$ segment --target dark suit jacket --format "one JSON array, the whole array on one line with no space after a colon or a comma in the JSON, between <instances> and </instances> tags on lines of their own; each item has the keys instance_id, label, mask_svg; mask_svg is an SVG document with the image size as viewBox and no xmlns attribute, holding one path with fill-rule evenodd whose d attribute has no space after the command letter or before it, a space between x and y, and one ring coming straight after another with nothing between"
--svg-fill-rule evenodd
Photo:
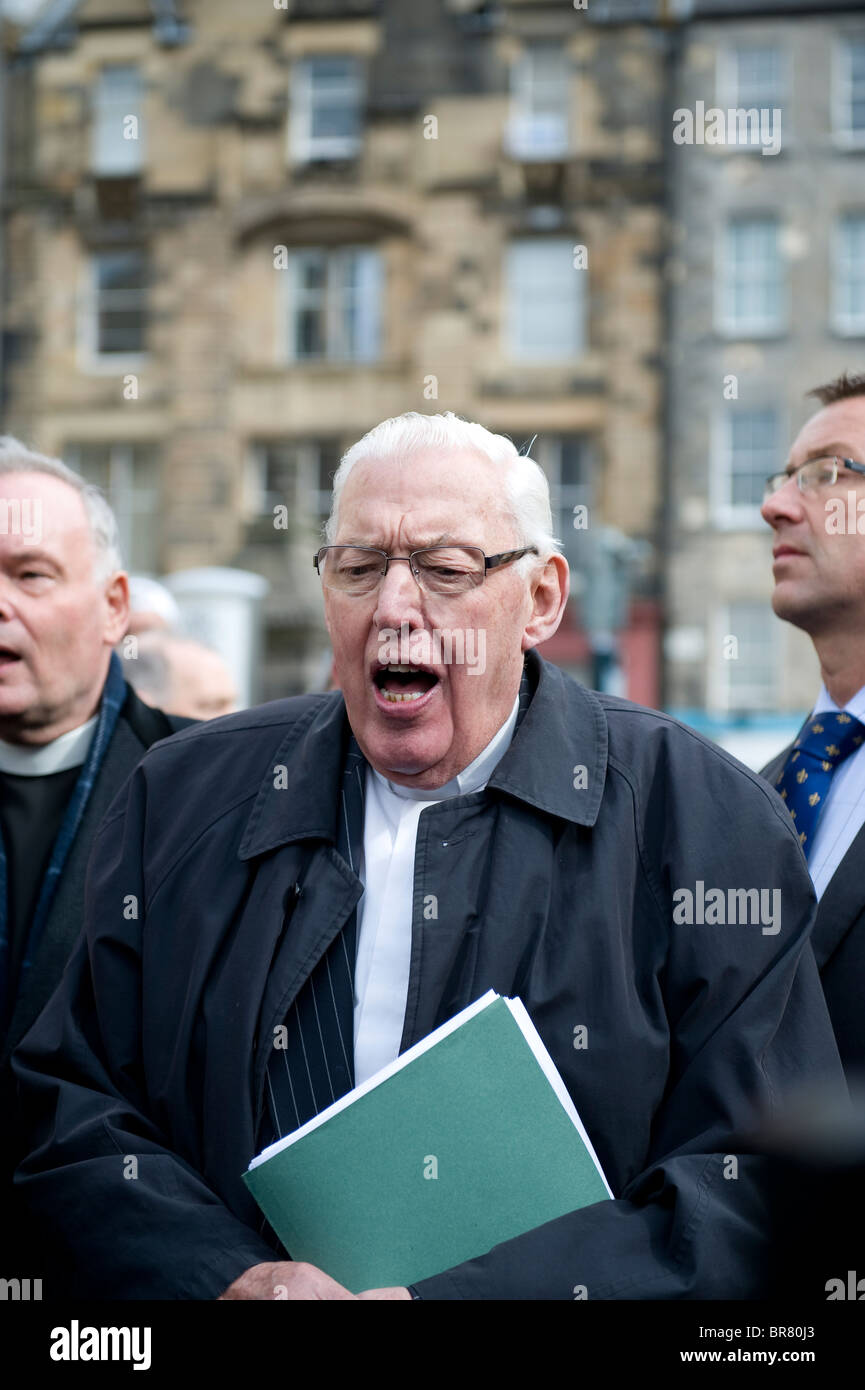
<instances>
[{"instance_id":1,"label":"dark suit jacket","mask_svg":"<svg viewBox=\"0 0 865 1390\"><path fill-rule=\"evenodd\" d=\"M812 943L841 1057L849 1076L865 1074L865 825L854 839L821 898L812 937ZM762 774L773 786L792 748L792 743L762 769Z\"/></svg>"},{"instance_id":2,"label":"dark suit jacket","mask_svg":"<svg viewBox=\"0 0 865 1390\"><path fill-rule=\"evenodd\" d=\"M56 988L83 923L85 875L90 852L99 825L124 782L150 746L196 721L168 715L145 704L127 683L126 697L67 858L27 982L15 1006L6 1038L0 1049L0 1110L3 1116L3 1140L0 1149L0 1239L3 1253L9 1259L19 1237L12 1234L13 1217L10 1211L11 1173L19 1155L14 1088L8 1061L14 1048L33 1023ZM33 1275L39 1277L40 1270L33 1268Z\"/></svg>"}]
</instances>

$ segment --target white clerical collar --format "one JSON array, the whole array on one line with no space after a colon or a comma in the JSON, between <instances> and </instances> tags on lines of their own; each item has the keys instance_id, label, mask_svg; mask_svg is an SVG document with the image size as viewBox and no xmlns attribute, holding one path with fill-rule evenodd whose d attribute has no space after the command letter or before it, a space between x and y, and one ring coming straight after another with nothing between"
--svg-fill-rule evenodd
<instances>
[{"instance_id":1,"label":"white clerical collar","mask_svg":"<svg viewBox=\"0 0 865 1390\"><path fill-rule=\"evenodd\" d=\"M441 787L432 789L409 788L389 781L374 769L370 769L381 785L401 799L419 801L436 801L477 791L484 786L512 740L519 711L519 692L511 712L505 722L477 757L463 770Z\"/></svg>"},{"instance_id":2,"label":"white clerical collar","mask_svg":"<svg viewBox=\"0 0 865 1390\"><path fill-rule=\"evenodd\" d=\"M77 728L68 731L47 744L39 746L15 744L0 740L0 771L21 776L44 776L82 766L86 761L95 732L98 715L94 716Z\"/></svg>"},{"instance_id":3,"label":"white clerical collar","mask_svg":"<svg viewBox=\"0 0 865 1390\"><path fill-rule=\"evenodd\" d=\"M845 711L865 723L865 685L842 707ZM840 708L832 699L827 690L825 684L821 684L820 691L816 702L812 714L823 712L839 712Z\"/></svg>"}]
</instances>

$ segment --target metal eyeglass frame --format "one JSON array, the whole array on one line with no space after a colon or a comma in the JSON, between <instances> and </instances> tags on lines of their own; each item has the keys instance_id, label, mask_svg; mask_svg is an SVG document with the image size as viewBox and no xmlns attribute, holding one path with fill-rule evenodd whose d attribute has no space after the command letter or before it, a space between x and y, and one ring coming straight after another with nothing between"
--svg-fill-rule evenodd
<instances>
[{"instance_id":1,"label":"metal eyeglass frame","mask_svg":"<svg viewBox=\"0 0 865 1390\"><path fill-rule=\"evenodd\" d=\"M385 578L391 561L404 561L409 564L414 578L420 587L425 588L421 572L413 562L416 556L438 550L464 549L474 551L482 555L484 560L484 570L479 581L478 588L489 570L517 560L527 553L539 554L538 548L533 545L488 556L477 546L467 543L454 542L447 545L430 546L411 552L407 557L390 555L383 550L376 547L349 545L324 545L313 556L314 567L319 577L323 579L322 571L319 567L323 555L330 549L351 549L382 556L386 563L379 579Z\"/></svg>"},{"instance_id":2,"label":"metal eyeglass frame","mask_svg":"<svg viewBox=\"0 0 865 1390\"><path fill-rule=\"evenodd\" d=\"M795 478L800 492L807 491L801 481L802 470L811 464L822 462L819 458L808 461L792 472L779 472L769 476L765 481L764 500L772 496L791 479ZM839 471L844 467L857 473L865 475L865 465L854 460L840 456L826 454L825 460L831 459L834 469L834 477L826 482L826 486L832 486L837 482Z\"/></svg>"}]
</instances>

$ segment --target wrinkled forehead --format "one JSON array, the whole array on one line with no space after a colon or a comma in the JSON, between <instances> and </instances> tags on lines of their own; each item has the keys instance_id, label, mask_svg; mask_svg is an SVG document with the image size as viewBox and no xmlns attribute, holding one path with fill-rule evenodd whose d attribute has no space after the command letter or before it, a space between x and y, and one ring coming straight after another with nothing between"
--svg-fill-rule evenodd
<instances>
[{"instance_id":1,"label":"wrinkled forehead","mask_svg":"<svg viewBox=\"0 0 865 1390\"><path fill-rule=\"evenodd\" d=\"M422 544L444 536L480 540L500 536L509 542L513 532L504 486L506 468L473 451L426 451L405 455L394 455L379 459L361 459L355 464L344 486L338 508L338 539L385 538L399 533Z\"/></svg>"},{"instance_id":2,"label":"wrinkled forehead","mask_svg":"<svg viewBox=\"0 0 865 1390\"><path fill-rule=\"evenodd\" d=\"M89 522L82 498L77 490L61 479L43 473L23 471L0 473L0 538L11 550L36 538L45 550L57 554L80 555L85 551L89 561L92 542Z\"/></svg>"}]
</instances>

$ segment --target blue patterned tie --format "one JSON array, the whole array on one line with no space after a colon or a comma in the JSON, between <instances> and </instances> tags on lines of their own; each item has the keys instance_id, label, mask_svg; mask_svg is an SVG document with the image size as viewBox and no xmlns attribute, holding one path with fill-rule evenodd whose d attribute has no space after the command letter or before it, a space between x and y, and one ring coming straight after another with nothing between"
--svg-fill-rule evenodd
<instances>
[{"instance_id":1,"label":"blue patterned tie","mask_svg":"<svg viewBox=\"0 0 865 1390\"><path fill-rule=\"evenodd\" d=\"M846 712L835 713L826 711L811 716L800 732L785 764L775 783L777 790L786 803L799 833L800 844L808 857L813 846L815 832L836 767L863 744L865 725Z\"/></svg>"}]
</instances>

